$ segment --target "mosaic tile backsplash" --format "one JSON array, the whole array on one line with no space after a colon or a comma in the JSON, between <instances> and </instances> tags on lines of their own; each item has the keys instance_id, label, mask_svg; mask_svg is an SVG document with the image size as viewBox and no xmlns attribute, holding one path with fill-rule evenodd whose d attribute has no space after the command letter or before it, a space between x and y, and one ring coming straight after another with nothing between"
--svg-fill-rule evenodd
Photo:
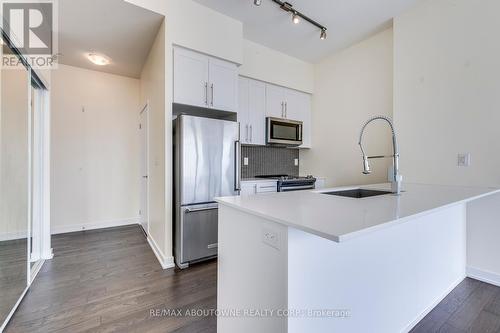
<instances>
[{"instance_id":1,"label":"mosaic tile backsplash","mask_svg":"<svg viewBox=\"0 0 500 333\"><path fill-rule=\"evenodd\" d=\"M285 174L295 176L299 176L299 166L294 166L294 160L299 158L299 150L279 147L259 146L242 146L242 159L241 163L242 169L242 178L253 178L259 175L266 175ZM245 166L243 160L246 156L249 160L249 165Z\"/></svg>"}]
</instances>

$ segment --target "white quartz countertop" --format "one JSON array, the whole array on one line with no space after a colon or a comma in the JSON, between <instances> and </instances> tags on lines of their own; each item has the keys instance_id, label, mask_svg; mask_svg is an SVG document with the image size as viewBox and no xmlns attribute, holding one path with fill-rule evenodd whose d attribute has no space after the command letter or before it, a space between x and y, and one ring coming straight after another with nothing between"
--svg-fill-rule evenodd
<instances>
[{"instance_id":1,"label":"white quartz countertop","mask_svg":"<svg viewBox=\"0 0 500 333\"><path fill-rule=\"evenodd\" d=\"M416 184L403 183L403 191L399 197L391 194L359 199L322 194L322 192L361 188L368 189L390 190L390 184L341 187L311 191L302 191L262 194L251 196L240 196L216 198L217 202L272 221L299 229L338 242L342 242L359 235L391 226L445 207L474 200L485 196L500 192L497 188L466 187Z\"/></svg>"}]
</instances>

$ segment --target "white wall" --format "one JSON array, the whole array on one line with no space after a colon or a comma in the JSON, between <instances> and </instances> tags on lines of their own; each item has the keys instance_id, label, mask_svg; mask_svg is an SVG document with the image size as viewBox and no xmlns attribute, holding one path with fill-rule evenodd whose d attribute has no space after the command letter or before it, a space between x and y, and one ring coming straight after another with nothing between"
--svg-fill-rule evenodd
<instances>
[{"instance_id":1,"label":"white wall","mask_svg":"<svg viewBox=\"0 0 500 333\"><path fill-rule=\"evenodd\" d=\"M157 34L155 41L151 49L141 74L140 86L141 94L141 105L148 103L149 107L148 129L149 151L149 159L148 163L149 169L149 192L148 196L149 202L149 233L148 237L152 239L153 246L158 253L160 260L164 266L173 263L171 244L171 230L167 227L166 208L166 196L170 197L170 192L167 193L165 189L165 164L167 159L165 157L165 130L169 125L165 112L165 23L163 23Z\"/></svg>"},{"instance_id":2,"label":"white wall","mask_svg":"<svg viewBox=\"0 0 500 333\"><path fill-rule=\"evenodd\" d=\"M301 163L300 170L302 174L311 174L327 178L327 186L387 182L387 166L392 162L388 160L372 160L373 175L368 176L362 175L362 160L358 142L360 130L364 122L374 115L383 115L392 116L393 41L391 28L326 59L315 66L315 92L313 96L312 119L312 149L300 151ZM390 154L392 147L390 131L385 123L377 122L367 129L364 139L367 154L373 155Z\"/></svg>"},{"instance_id":3,"label":"white wall","mask_svg":"<svg viewBox=\"0 0 500 333\"><path fill-rule=\"evenodd\" d=\"M468 0L435 0L424 2L394 20L394 25L394 107L396 124L398 128L401 148L401 167L407 181L427 183L486 186L500 186L500 175L498 171L500 163L498 125L500 121L500 67L497 62L500 57L500 45L498 41L500 2L493 0L474 1ZM497 212L500 205L500 196L469 205L468 222L469 260L468 265L478 269L495 273L500 284L500 243L495 235L500 235L500 225ZM457 168L457 153L471 152L471 166L467 168Z\"/></svg>"},{"instance_id":4,"label":"white wall","mask_svg":"<svg viewBox=\"0 0 500 333\"><path fill-rule=\"evenodd\" d=\"M243 34L242 23L191 0L126 0L126 1L150 10L155 11L166 16L166 25L169 42L165 46L170 49L169 43L179 45L237 63L242 63L242 38Z\"/></svg>"},{"instance_id":5,"label":"white wall","mask_svg":"<svg viewBox=\"0 0 500 333\"><path fill-rule=\"evenodd\" d=\"M314 65L303 61L248 40L243 39L243 63L239 70L241 75L287 87L310 93L314 93Z\"/></svg>"},{"instance_id":6,"label":"white wall","mask_svg":"<svg viewBox=\"0 0 500 333\"><path fill-rule=\"evenodd\" d=\"M139 139L138 132L140 80L62 65L53 71L51 77L51 208L51 232L64 232L87 228L103 227L137 222L139 210Z\"/></svg>"}]
</instances>

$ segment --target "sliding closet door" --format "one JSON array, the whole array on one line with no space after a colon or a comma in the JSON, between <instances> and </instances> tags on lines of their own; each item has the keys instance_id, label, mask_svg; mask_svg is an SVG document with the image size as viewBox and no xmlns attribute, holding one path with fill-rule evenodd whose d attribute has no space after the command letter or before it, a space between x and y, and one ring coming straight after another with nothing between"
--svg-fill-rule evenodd
<instances>
[{"instance_id":1,"label":"sliding closet door","mask_svg":"<svg viewBox=\"0 0 500 333\"><path fill-rule=\"evenodd\" d=\"M0 104L0 326L2 325L28 286L28 247L30 211L30 175L31 171L30 158L30 135L30 77L28 72L23 66L18 69L1 69L0 84L1 95Z\"/></svg>"}]
</instances>

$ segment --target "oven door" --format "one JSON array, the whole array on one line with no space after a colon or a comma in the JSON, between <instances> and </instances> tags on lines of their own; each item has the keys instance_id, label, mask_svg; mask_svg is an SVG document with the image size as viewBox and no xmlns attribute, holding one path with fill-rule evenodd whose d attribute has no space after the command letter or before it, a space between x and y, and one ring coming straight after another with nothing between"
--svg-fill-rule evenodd
<instances>
[{"instance_id":1,"label":"oven door","mask_svg":"<svg viewBox=\"0 0 500 333\"><path fill-rule=\"evenodd\" d=\"M298 146L302 145L302 135L303 123L300 121L296 121L285 119L269 117L266 120L266 144L272 144L290 146Z\"/></svg>"}]
</instances>

